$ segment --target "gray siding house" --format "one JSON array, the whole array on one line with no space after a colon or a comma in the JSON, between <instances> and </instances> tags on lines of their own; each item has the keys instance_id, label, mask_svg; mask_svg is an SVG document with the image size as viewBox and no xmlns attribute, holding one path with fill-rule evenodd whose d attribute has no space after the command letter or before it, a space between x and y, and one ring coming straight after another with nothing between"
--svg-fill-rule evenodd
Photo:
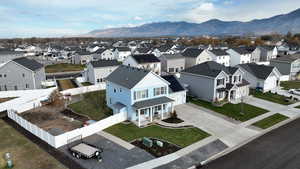
<instances>
[{"instance_id":1,"label":"gray siding house","mask_svg":"<svg viewBox=\"0 0 300 169\"><path fill-rule=\"evenodd\" d=\"M199 98L206 101L213 102L221 101L226 99L230 102L234 103L238 102L243 97L249 95L249 83L243 79L243 72L241 69L233 67L226 67L220 64L213 61L209 61L189 68L182 71L180 79L181 83L185 86L190 94Z\"/></svg>"},{"instance_id":2,"label":"gray siding house","mask_svg":"<svg viewBox=\"0 0 300 169\"><path fill-rule=\"evenodd\" d=\"M163 72L173 73L177 73L185 69L185 58L180 54L164 54L159 58L161 61L161 68Z\"/></svg>"},{"instance_id":3,"label":"gray siding house","mask_svg":"<svg viewBox=\"0 0 300 169\"><path fill-rule=\"evenodd\" d=\"M281 77L281 81L292 80L300 80L299 71L300 73L300 54L295 54L293 55L279 56L279 57L275 59L270 61L270 65L276 67L282 75Z\"/></svg>"},{"instance_id":4,"label":"gray siding house","mask_svg":"<svg viewBox=\"0 0 300 169\"><path fill-rule=\"evenodd\" d=\"M23 90L34 89L38 89L42 88L42 82L46 79L44 66L38 62L24 57L22 57L7 62L1 65L0 66L0 91L13 90Z\"/></svg>"},{"instance_id":5,"label":"gray siding house","mask_svg":"<svg viewBox=\"0 0 300 169\"><path fill-rule=\"evenodd\" d=\"M105 82L105 78L119 66L120 64L121 63L116 60L100 60L96 61L92 61L87 64L87 68L85 72L85 79L89 82L93 84L95 84Z\"/></svg>"}]
</instances>

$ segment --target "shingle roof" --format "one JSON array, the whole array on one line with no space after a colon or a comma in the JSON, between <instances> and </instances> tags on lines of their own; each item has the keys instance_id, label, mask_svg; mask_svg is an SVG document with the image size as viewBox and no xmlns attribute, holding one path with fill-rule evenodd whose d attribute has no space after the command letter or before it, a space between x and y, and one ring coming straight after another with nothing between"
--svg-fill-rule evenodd
<instances>
[{"instance_id":1,"label":"shingle roof","mask_svg":"<svg viewBox=\"0 0 300 169\"><path fill-rule=\"evenodd\" d=\"M188 57L193 57L194 58L199 56L203 51L203 49L193 48L187 48L187 50L186 48L182 54L183 56Z\"/></svg>"},{"instance_id":2,"label":"shingle roof","mask_svg":"<svg viewBox=\"0 0 300 169\"><path fill-rule=\"evenodd\" d=\"M37 70L43 67L44 67L43 64L40 63L34 60L26 58L27 57L23 57L19 58L13 59L13 61L33 71Z\"/></svg>"},{"instance_id":3,"label":"shingle roof","mask_svg":"<svg viewBox=\"0 0 300 169\"><path fill-rule=\"evenodd\" d=\"M272 66L260 65L253 63L249 63L247 64L240 64L239 66L246 70L246 71L250 73L256 77L260 79L267 79L271 73L274 69L274 67Z\"/></svg>"},{"instance_id":4,"label":"shingle roof","mask_svg":"<svg viewBox=\"0 0 300 169\"><path fill-rule=\"evenodd\" d=\"M175 101L167 97L164 96L162 97L151 99L150 99L143 101L137 102L132 105L134 107L137 109L148 107L152 106L166 103L167 103Z\"/></svg>"},{"instance_id":5,"label":"shingle roof","mask_svg":"<svg viewBox=\"0 0 300 169\"><path fill-rule=\"evenodd\" d=\"M178 53L176 54L164 54L160 57L163 57L167 59L171 59L169 60L174 59L181 59L185 58L181 55L183 54Z\"/></svg>"},{"instance_id":6,"label":"shingle roof","mask_svg":"<svg viewBox=\"0 0 300 169\"><path fill-rule=\"evenodd\" d=\"M118 49L119 52L127 51L125 52L130 51L131 51L131 49L127 47L117 47L114 49Z\"/></svg>"},{"instance_id":7,"label":"shingle roof","mask_svg":"<svg viewBox=\"0 0 300 169\"><path fill-rule=\"evenodd\" d=\"M141 64L145 63L149 63L160 62L160 60L153 54L140 54L136 55L132 55L133 59L138 63Z\"/></svg>"},{"instance_id":8,"label":"shingle roof","mask_svg":"<svg viewBox=\"0 0 300 169\"><path fill-rule=\"evenodd\" d=\"M106 80L117 84L127 88L130 89L132 88L139 82L147 75L151 72L150 71L142 69L140 69L123 65L121 65L106 78Z\"/></svg>"},{"instance_id":9,"label":"shingle roof","mask_svg":"<svg viewBox=\"0 0 300 169\"><path fill-rule=\"evenodd\" d=\"M270 61L275 61L286 62L291 63L298 59L300 59L300 54L296 54L292 55L289 55L279 56L275 59L274 59Z\"/></svg>"},{"instance_id":10,"label":"shingle roof","mask_svg":"<svg viewBox=\"0 0 300 169\"><path fill-rule=\"evenodd\" d=\"M259 46L262 48L266 50L271 51L276 47L274 46L262 45L264 46Z\"/></svg>"},{"instance_id":11,"label":"shingle roof","mask_svg":"<svg viewBox=\"0 0 300 169\"><path fill-rule=\"evenodd\" d=\"M231 49L238 53L242 55L253 53L250 51L246 49L248 48L243 47L239 47L237 48L233 48Z\"/></svg>"},{"instance_id":12,"label":"shingle roof","mask_svg":"<svg viewBox=\"0 0 300 169\"><path fill-rule=\"evenodd\" d=\"M161 77L170 83L169 87L171 90L171 92L176 92L183 91L185 90L177 79L174 75L165 75L167 76L163 76Z\"/></svg>"},{"instance_id":13,"label":"shingle roof","mask_svg":"<svg viewBox=\"0 0 300 169\"><path fill-rule=\"evenodd\" d=\"M205 62L183 70L183 72L200 75L211 77L216 77L223 71L229 75L233 74L234 73L238 70L238 68L230 67L225 67L225 66L220 64L213 61L207 61L209 62Z\"/></svg>"},{"instance_id":14,"label":"shingle roof","mask_svg":"<svg viewBox=\"0 0 300 169\"><path fill-rule=\"evenodd\" d=\"M121 63L116 60L99 60L97 61L91 61L92 66L95 67L104 67L117 66L121 64Z\"/></svg>"},{"instance_id":15,"label":"shingle roof","mask_svg":"<svg viewBox=\"0 0 300 169\"><path fill-rule=\"evenodd\" d=\"M209 50L210 52L217 56L222 56L229 55L225 50L219 49L212 49L214 50Z\"/></svg>"},{"instance_id":16,"label":"shingle roof","mask_svg":"<svg viewBox=\"0 0 300 169\"><path fill-rule=\"evenodd\" d=\"M136 51L140 53L145 53L145 54L149 52L150 51L152 50L149 48L137 48Z\"/></svg>"}]
</instances>

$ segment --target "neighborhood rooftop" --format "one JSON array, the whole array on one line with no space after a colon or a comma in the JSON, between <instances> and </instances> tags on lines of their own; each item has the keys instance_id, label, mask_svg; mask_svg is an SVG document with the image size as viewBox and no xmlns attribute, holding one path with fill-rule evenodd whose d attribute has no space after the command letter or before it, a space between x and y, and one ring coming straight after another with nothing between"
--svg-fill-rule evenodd
<instances>
[{"instance_id":1,"label":"neighborhood rooftop","mask_svg":"<svg viewBox=\"0 0 300 169\"><path fill-rule=\"evenodd\" d=\"M274 68L273 66L260 65L253 63L249 63L251 64L240 64L239 66L246 70L247 71L251 73L256 77L260 79L267 79L272 72Z\"/></svg>"},{"instance_id":2,"label":"neighborhood rooftop","mask_svg":"<svg viewBox=\"0 0 300 169\"><path fill-rule=\"evenodd\" d=\"M215 55L218 56L222 56L229 55L225 50L219 49L214 49L209 51L211 52Z\"/></svg>"},{"instance_id":3,"label":"neighborhood rooftop","mask_svg":"<svg viewBox=\"0 0 300 169\"><path fill-rule=\"evenodd\" d=\"M106 78L106 80L130 89L132 88L147 75L150 71L142 69L132 67L123 65L121 65Z\"/></svg>"},{"instance_id":4,"label":"neighborhood rooftop","mask_svg":"<svg viewBox=\"0 0 300 169\"><path fill-rule=\"evenodd\" d=\"M13 61L33 71L40 69L43 67L43 64L40 63L34 60L26 58L27 57L23 57L19 58L13 59Z\"/></svg>"},{"instance_id":5,"label":"neighborhood rooftop","mask_svg":"<svg viewBox=\"0 0 300 169\"><path fill-rule=\"evenodd\" d=\"M174 75L166 75L161 77L170 83L169 87L171 90L171 92L175 92L184 91L185 89L183 87Z\"/></svg>"},{"instance_id":6,"label":"neighborhood rooftop","mask_svg":"<svg viewBox=\"0 0 300 169\"><path fill-rule=\"evenodd\" d=\"M200 75L212 77L216 77L223 71L227 73L228 74L233 74L239 68L230 67L226 67L223 65L217 63L213 61L208 61L194 66L186 69L183 72Z\"/></svg>"},{"instance_id":7,"label":"neighborhood rooftop","mask_svg":"<svg viewBox=\"0 0 300 169\"><path fill-rule=\"evenodd\" d=\"M289 55L279 56L275 59L273 59L273 61L286 62L290 63L296 61L294 60L300 59L300 54L296 54L292 55Z\"/></svg>"},{"instance_id":8,"label":"neighborhood rooftop","mask_svg":"<svg viewBox=\"0 0 300 169\"><path fill-rule=\"evenodd\" d=\"M191 57L195 58L199 56L203 51L203 49L193 48L186 48L182 54L183 56L187 57Z\"/></svg>"},{"instance_id":9,"label":"neighborhood rooftop","mask_svg":"<svg viewBox=\"0 0 300 169\"><path fill-rule=\"evenodd\" d=\"M104 67L117 66L121 64L121 63L116 60L99 60L97 61L91 61L92 66L95 67Z\"/></svg>"},{"instance_id":10,"label":"neighborhood rooftop","mask_svg":"<svg viewBox=\"0 0 300 169\"><path fill-rule=\"evenodd\" d=\"M153 54L140 54L136 55L132 55L132 56L136 62L140 63L138 64L149 63L160 62L160 60Z\"/></svg>"}]
</instances>

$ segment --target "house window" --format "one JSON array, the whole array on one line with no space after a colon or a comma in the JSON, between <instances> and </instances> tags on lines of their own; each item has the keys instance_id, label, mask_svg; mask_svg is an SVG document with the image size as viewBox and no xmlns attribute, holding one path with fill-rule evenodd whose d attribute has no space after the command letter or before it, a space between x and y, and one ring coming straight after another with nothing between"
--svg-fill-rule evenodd
<instances>
[{"instance_id":1,"label":"house window","mask_svg":"<svg viewBox=\"0 0 300 169\"><path fill-rule=\"evenodd\" d=\"M114 93L116 93L116 89L114 89Z\"/></svg>"},{"instance_id":2,"label":"house window","mask_svg":"<svg viewBox=\"0 0 300 169\"><path fill-rule=\"evenodd\" d=\"M243 81L242 80L241 74L239 77L239 82Z\"/></svg>"},{"instance_id":3,"label":"house window","mask_svg":"<svg viewBox=\"0 0 300 169\"><path fill-rule=\"evenodd\" d=\"M109 104L112 104L112 101L110 97L109 102Z\"/></svg>"},{"instance_id":4,"label":"house window","mask_svg":"<svg viewBox=\"0 0 300 169\"><path fill-rule=\"evenodd\" d=\"M14 90L18 90L17 86L14 86Z\"/></svg>"},{"instance_id":5,"label":"house window","mask_svg":"<svg viewBox=\"0 0 300 169\"><path fill-rule=\"evenodd\" d=\"M222 79L217 79L217 86L222 85L224 85L225 81L224 78Z\"/></svg>"},{"instance_id":6,"label":"house window","mask_svg":"<svg viewBox=\"0 0 300 169\"><path fill-rule=\"evenodd\" d=\"M0 78L2 78L2 74L0 74Z\"/></svg>"},{"instance_id":7,"label":"house window","mask_svg":"<svg viewBox=\"0 0 300 169\"><path fill-rule=\"evenodd\" d=\"M148 89L145 90L137 91L134 92L134 100L145 99L143 98L148 98Z\"/></svg>"},{"instance_id":8,"label":"house window","mask_svg":"<svg viewBox=\"0 0 300 169\"><path fill-rule=\"evenodd\" d=\"M122 92L122 89L120 87L119 92Z\"/></svg>"},{"instance_id":9,"label":"house window","mask_svg":"<svg viewBox=\"0 0 300 169\"><path fill-rule=\"evenodd\" d=\"M22 77L25 77L25 74L23 72Z\"/></svg>"},{"instance_id":10,"label":"house window","mask_svg":"<svg viewBox=\"0 0 300 169\"><path fill-rule=\"evenodd\" d=\"M100 81L100 79L97 79L97 83L101 82Z\"/></svg>"},{"instance_id":11,"label":"house window","mask_svg":"<svg viewBox=\"0 0 300 169\"><path fill-rule=\"evenodd\" d=\"M26 84L26 88L29 88L29 84Z\"/></svg>"},{"instance_id":12,"label":"house window","mask_svg":"<svg viewBox=\"0 0 300 169\"><path fill-rule=\"evenodd\" d=\"M4 74L4 77L6 77L6 74Z\"/></svg>"},{"instance_id":13,"label":"house window","mask_svg":"<svg viewBox=\"0 0 300 169\"><path fill-rule=\"evenodd\" d=\"M239 77L235 76L234 77L234 83L237 82L237 78Z\"/></svg>"},{"instance_id":14,"label":"house window","mask_svg":"<svg viewBox=\"0 0 300 169\"><path fill-rule=\"evenodd\" d=\"M5 91L7 91L7 86L5 84L4 87Z\"/></svg>"},{"instance_id":15,"label":"house window","mask_svg":"<svg viewBox=\"0 0 300 169\"><path fill-rule=\"evenodd\" d=\"M174 68L169 68L169 72L174 72Z\"/></svg>"},{"instance_id":16,"label":"house window","mask_svg":"<svg viewBox=\"0 0 300 169\"><path fill-rule=\"evenodd\" d=\"M166 94L166 87L161 87L159 88L154 88L154 96L158 96L161 95Z\"/></svg>"}]
</instances>

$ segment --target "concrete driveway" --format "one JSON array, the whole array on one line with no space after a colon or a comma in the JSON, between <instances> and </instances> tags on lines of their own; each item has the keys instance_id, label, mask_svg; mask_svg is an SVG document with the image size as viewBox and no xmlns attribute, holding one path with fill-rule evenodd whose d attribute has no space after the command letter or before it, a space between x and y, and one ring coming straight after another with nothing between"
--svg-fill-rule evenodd
<instances>
[{"instance_id":1,"label":"concrete driveway","mask_svg":"<svg viewBox=\"0 0 300 169\"><path fill-rule=\"evenodd\" d=\"M205 131L218 138L228 146L231 147L235 146L241 143L255 135L258 134L258 131L253 130L228 121L220 117L218 117L212 114L199 109L194 105L186 104L182 104L184 105L179 105L175 107L175 109L178 115L178 117L185 121L185 122L190 124Z\"/></svg>"}]
</instances>

